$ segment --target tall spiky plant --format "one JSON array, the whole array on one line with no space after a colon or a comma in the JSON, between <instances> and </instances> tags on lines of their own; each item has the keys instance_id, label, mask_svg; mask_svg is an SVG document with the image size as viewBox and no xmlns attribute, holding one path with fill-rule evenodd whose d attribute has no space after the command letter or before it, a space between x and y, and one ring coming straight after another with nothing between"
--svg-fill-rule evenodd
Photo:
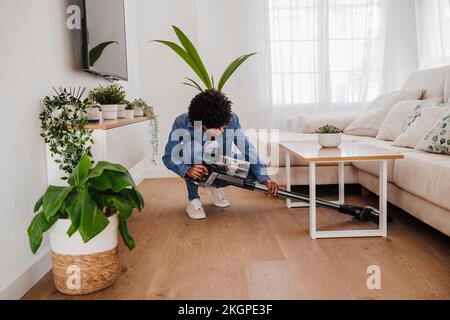
<instances>
[{"instance_id":1,"label":"tall spiky plant","mask_svg":"<svg viewBox=\"0 0 450 320\"><path fill-rule=\"evenodd\" d=\"M190 78L186 77L187 82L183 82L183 84L194 88L202 92L207 89L211 89L215 88L214 77L209 74L197 50L188 37L176 26L172 26L182 46L179 45L173 42L162 40L154 40L150 42L162 43L171 49L186 62L199 78L204 87L194 80ZM239 57L232 62L225 70L220 79L216 89L222 90L226 83L233 74L247 59L256 54L257 53L251 53Z\"/></svg>"}]
</instances>

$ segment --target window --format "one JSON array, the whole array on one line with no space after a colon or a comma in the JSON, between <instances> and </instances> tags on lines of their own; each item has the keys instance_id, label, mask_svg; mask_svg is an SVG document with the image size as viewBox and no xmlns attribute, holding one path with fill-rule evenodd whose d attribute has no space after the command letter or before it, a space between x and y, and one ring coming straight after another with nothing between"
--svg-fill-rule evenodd
<instances>
[{"instance_id":1,"label":"window","mask_svg":"<svg viewBox=\"0 0 450 320\"><path fill-rule=\"evenodd\" d=\"M270 77L271 96L273 105L290 105L317 104L321 105L362 102L375 98L378 93L383 53L384 38L382 32L381 0L268 0L268 9L269 13L271 66Z\"/></svg>"},{"instance_id":2,"label":"window","mask_svg":"<svg viewBox=\"0 0 450 320\"><path fill-rule=\"evenodd\" d=\"M450 0L416 0L416 13L418 34L420 67L425 68L436 67L450 64Z\"/></svg>"}]
</instances>

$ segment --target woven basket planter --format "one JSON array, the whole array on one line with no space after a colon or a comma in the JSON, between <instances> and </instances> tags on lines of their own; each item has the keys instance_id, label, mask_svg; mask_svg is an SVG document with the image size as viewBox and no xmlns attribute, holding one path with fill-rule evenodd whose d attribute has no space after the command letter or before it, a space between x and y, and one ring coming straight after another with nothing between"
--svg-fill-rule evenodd
<instances>
[{"instance_id":1,"label":"woven basket planter","mask_svg":"<svg viewBox=\"0 0 450 320\"><path fill-rule=\"evenodd\" d=\"M71 224L70 220L60 220L54 225L50 231L50 243L52 251L51 255L53 266L52 270L55 285L58 291L65 294L74 295L88 294L102 290L110 286L116 281L118 273L118 220L116 215L109 218L110 223L103 231L88 243L84 243L78 232L69 238L66 233Z\"/></svg>"}]
</instances>

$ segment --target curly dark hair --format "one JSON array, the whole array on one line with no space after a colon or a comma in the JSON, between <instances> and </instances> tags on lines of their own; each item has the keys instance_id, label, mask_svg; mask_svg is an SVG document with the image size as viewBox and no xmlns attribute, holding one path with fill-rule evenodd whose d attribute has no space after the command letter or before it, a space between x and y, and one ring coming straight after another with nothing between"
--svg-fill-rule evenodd
<instances>
[{"instance_id":1,"label":"curly dark hair","mask_svg":"<svg viewBox=\"0 0 450 320\"><path fill-rule=\"evenodd\" d=\"M193 123L195 121L201 121L204 126L208 128L219 128L225 126L230 122L232 115L232 108L231 110L232 103L221 91L214 89L209 90L205 90L193 98L190 104L188 112L190 121Z\"/></svg>"}]
</instances>

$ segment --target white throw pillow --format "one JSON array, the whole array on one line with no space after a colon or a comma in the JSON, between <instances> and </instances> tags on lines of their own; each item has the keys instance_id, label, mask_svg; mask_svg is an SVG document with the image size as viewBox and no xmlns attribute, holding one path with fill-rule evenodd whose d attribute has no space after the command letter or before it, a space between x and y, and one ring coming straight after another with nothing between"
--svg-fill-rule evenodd
<instances>
[{"instance_id":1,"label":"white throw pillow","mask_svg":"<svg viewBox=\"0 0 450 320\"><path fill-rule=\"evenodd\" d=\"M432 129L428 132L422 140L415 148L416 149L425 151L433 153L438 153L443 154L450 155L450 111L446 111L442 116L435 124Z\"/></svg>"},{"instance_id":2,"label":"white throw pillow","mask_svg":"<svg viewBox=\"0 0 450 320\"><path fill-rule=\"evenodd\" d=\"M407 90L402 90L389 93L380 96L372 102L367 111L359 116L344 130L344 133L351 135L355 135L375 137L377 134L386 116L393 105L403 100L421 100L425 92L423 89L409 89Z\"/></svg>"},{"instance_id":3,"label":"white throw pillow","mask_svg":"<svg viewBox=\"0 0 450 320\"><path fill-rule=\"evenodd\" d=\"M398 136L392 145L397 147L401 147L414 148L425 136L445 112L449 110L447 109L449 108L436 106L437 107L431 107L423 108L420 115L416 118L406 130L405 132Z\"/></svg>"},{"instance_id":4,"label":"white throw pillow","mask_svg":"<svg viewBox=\"0 0 450 320\"><path fill-rule=\"evenodd\" d=\"M408 129L408 127L412 125L416 119L417 119L422 116L423 111L425 108L434 107L438 107L442 108L447 107L447 104L440 102L432 102L428 100L425 100L425 101L418 105L409 113L402 126L401 127L400 132L403 133Z\"/></svg>"},{"instance_id":5,"label":"white throw pillow","mask_svg":"<svg viewBox=\"0 0 450 320\"><path fill-rule=\"evenodd\" d=\"M402 133L401 129L406 119L411 112L418 106L424 103L433 102L439 103L443 101L442 97L438 98L433 98L425 100L407 100L401 101L393 106L392 107L383 122L376 138L379 139L389 141L393 141Z\"/></svg>"}]
</instances>

